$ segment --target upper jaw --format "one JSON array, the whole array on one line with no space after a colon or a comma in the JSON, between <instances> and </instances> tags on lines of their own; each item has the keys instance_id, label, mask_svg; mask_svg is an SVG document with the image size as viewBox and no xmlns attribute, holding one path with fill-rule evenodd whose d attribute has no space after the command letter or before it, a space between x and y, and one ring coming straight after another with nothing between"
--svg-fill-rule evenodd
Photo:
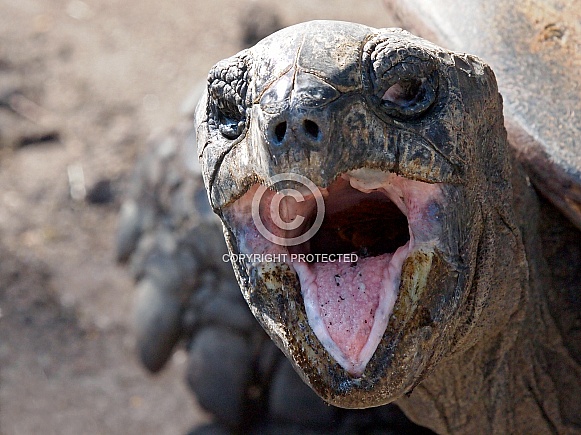
<instances>
[{"instance_id":1,"label":"upper jaw","mask_svg":"<svg viewBox=\"0 0 581 435\"><path fill-rule=\"evenodd\" d=\"M326 188L341 175L357 170L366 169L395 173L408 179L430 183L463 184L463 171L454 150L447 149L447 143L453 142L454 131L444 124L426 122L409 125L376 116L361 95L346 95L330 103L327 112L338 113L335 117L328 120L316 145L302 146L300 141L290 143L280 149L274 149L265 130L270 118L257 104L248 108L251 115L246 129L240 137L228 143L221 138L213 138L202 122L198 131L199 140L210 145L200 148L204 176L213 208L220 214L221 210L240 198L256 183L268 184L271 177L283 173L296 173L305 176L319 187ZM289 124L287 131L290 136L293 130ZM341 126L353 124L355 128L345 128Z\"/></svg>"}]
</instances>

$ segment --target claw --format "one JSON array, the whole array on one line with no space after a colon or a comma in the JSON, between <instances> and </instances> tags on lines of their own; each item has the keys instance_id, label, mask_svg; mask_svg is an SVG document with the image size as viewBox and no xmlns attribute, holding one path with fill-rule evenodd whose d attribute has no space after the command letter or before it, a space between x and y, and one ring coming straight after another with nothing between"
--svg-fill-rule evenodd
<instances>
[{"instance_id":1,"label":"claw","mask_svg":"<svg viewBox=\"0 0 581 435\"><path fill-rule=\"evenodd\" d=\"M180 301L161 289L151 279L145 279L138 283L134 308L137 347L141 362L148 370L154 373L159 371L165 364L172 354L173 349L181 335L181 321L182 305Z\"/></svg>"}]
</instances>

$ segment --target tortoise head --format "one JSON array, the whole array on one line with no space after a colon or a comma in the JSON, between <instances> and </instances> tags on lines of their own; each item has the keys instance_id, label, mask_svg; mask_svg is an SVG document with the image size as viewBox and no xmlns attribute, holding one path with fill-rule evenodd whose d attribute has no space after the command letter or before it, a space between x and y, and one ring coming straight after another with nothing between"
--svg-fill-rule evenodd
<instances>
[{"instance_id":1,"label":"tortoise head","mask_svg":"<svg viewBox=\"0 0 581 435\"><path fill-rule=\"evenodd\" d=\"M501 101L492 71L477 58L448 51L399 29L376 29L344 22L319 21L301 24L279 31L247 50L216 64L209 74L207 92L198 107L196 117L200 159L212 207L221 218L238 281L252 312L309 385L328 402L342 407L364 407L385 404L411 391L436 365L487 332L473 326L491 310L478 310L479 303L497 307L489 299L489 292L477 285L498 252L489 246L483 251L482 242L497 230L491 222L503 221L503 228L512 227L513 215L497 211L512 200ZM502 323L504 318L489 317L490 323Z\"/></svg>"}]
</instances>

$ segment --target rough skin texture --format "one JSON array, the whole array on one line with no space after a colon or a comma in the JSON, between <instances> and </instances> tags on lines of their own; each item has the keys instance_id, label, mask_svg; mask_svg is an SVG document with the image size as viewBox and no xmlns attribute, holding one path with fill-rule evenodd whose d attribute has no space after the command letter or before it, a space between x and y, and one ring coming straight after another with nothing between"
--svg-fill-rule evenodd
<instances>
[{"instance_id":1,"label":"rough skin texture","mask_svg":"<svg viewBox=\"0 0 581 435\"><path fill-rule=\"evenodd\" d=\"M433 253L425 286L418 288L409 287L425 264L418 256L410 256L403 267L399 298L387 332L362 377L354 380L330 358L308 326L295 273L285 264L277 264L275 274L267 275L262 267L240 261L235 266L238 280L252 311L309 385L327 401L345 407L372 407L396 400L411 419L440 433L578 433L581 428L581 368L579 358L579 230L571 226L548 203L540 203L526 174L509 150L503 123L502 104L491 69L479 59L445 50L405 33L342 23L314 22L278 33L254 47L218 64L210 73L208 93L196 116L203 173L213 207L223 220L230 252L240 252L240 230L229 216L229 207L254 184L278 173L293 172L305 175L321 187L327 187L338 175L357 168L373 168L428 182L442 183L448 202L440 212L445 231ZM422 83L430 83L429 74L438 70L437 95L429 108L413 103L410 117L406 107L383 106L379 98L396 81L411 81L406 62ZM305 83L306 95L325 95L325 103L287 96L293 93L269 92L272 83L281 83L288 71L318 78L296 79L297 95L302 95L298 83ZM296 136L287 144L269 133L282 117ZM305 114L317 123L323 140L297 132ZM555 267L565 256L575 267ZM421 101L429 90L416 97Z\"/></svg>"}]
</instances>

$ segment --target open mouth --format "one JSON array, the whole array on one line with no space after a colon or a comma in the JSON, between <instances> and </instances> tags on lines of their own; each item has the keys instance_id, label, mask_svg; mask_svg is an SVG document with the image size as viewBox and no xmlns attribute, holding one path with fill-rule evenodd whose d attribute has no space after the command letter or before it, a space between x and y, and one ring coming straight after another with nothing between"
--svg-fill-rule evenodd
<instances>
[{"instance_id":1,"label":"open mouth","mask_svg":"<svg viewBox=\"0 0 581 435\"><path fill-rule=\"evenodd\" d=\"M357 169L341 175L329 187L317 189L324 201L324 216L313 236L303 241L299 238L316 224L319 208L313 193L302 195L299 199L274 190L267 190L257 199L258 185L254 186L226 210L225 215L235 236L239 254L265 255L278 255L275 261L285 262L297 273L309 325L322 345L344 370L354 377L360 377L384 336L398 296L403 265L410 254L419 249L434 249L440 231L436 209L442 198L441 185L410 180L395 174L372 169ZM286 246L275 241L291 239L302 242ZM246 267L262 267L258 264L247 262ZM264 228L275 238L264 237ZM261 223L257 226L257 211Z\"/></svg>"}]
</instances>

